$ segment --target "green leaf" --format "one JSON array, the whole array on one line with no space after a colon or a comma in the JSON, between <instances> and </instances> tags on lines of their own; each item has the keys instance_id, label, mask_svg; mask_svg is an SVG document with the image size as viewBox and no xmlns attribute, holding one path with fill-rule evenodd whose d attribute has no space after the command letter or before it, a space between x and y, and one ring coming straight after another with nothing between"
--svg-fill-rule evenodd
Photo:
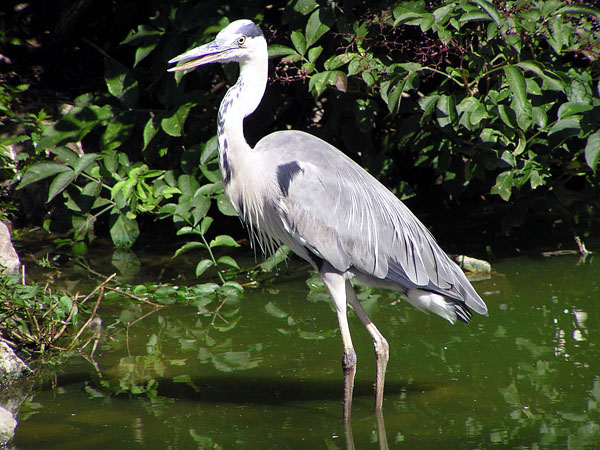
<instances>
[{"instance_id":1,"label":"green leaf","mask_svg":"<svg viewBox=\"0 0 600 450\"><path fill-rule=\"evenodd\" d=\"M175 137L181 136L183 131L184 125L190 110L194 104L191 103L187 103L180 106L171 116L163 118L161 121L161 128L169 135Z\"/></svg>"},{"instance_id":2,"label":"green leaf","mask_svg":"<svg viewBox=\"0 0 600 450\"><path fill-rule=\"evenodd\" d=\"M544 108L540 106L537 106L532 108L532 119L533 121L539 128L544 129L546 128L548 120L546 112Z\"/></svg>"},{"instance_id":3,"label":"green leaf","mask_svg":"<svg viewBox=\"0 0 600 450\"><path fill-rule=\"evenodd\" d=\"M174 258L186 252L200 248L205 249L206 245L203 243L195 241L188 241L180 247L174 252L173 258ZM180 234L179 232L178 235Z\"/></svg>"},{"instance_id":4,"label":"green leaf","mask_svg":"<svg viewBox=\"0 0 600 450\"><path fill-rule=\"evenodd\" d=\"M440 95L439 99L436 105L436 109L437 121L440 127L444 127L451 126L456 122L457 114L454 98L452 95Z\"/></svg>"},{"instance_id":5,"label":"green leaf","mask_svg":"<svg viewBox=\"0 0 600 450\"><path fill-rule=\"evenodd\" d=\"M68 170L70 171L61 172L54 178L49 187L48 193L48 197L47 201L49 202L57 195L61 192L70 184L75 180L76 176L75 172L72 170Z\"/></svg>"},{"instance_id":6,"label":"green leaf","mask_svg":"<svg viewBox=\"0 0 600 450\"><path fill-rule=\"evenodd\" d=\"M516 161L515 157L511 151L506 150L502 153L501 158L501 160L505 161L507 163L512 167L515 167L516 163Z\"/></svg>"},{"instance_id":7,"label":"green leaf","mask_svg":"<svg viewBox=\"0 0 600 450\"><path fill-rule=\"evenodd\" d=\"M197 264L195 273L197 278L198 277L202 276L206 270L213 266L214 266L214 262L211 260L207 259L203 259Z\"/></svg>"},{"instance_id":8,"label":"green leaf","mask_svg":"<svg viewBox=\"0 0 600 450\"><path fill-rule=\"evenodd\" d=\"M451 17L451 15L455 10L458 4L454 3L450 3L446 5L436 8L433 12L434 17L436 25L444 25Z\"/></svg>"},{"instance_id":9,"label":"green leaf","mask_svg":"<svg viewBox=\"0 0 600 450\"><path fill-rule=\"evenodd\" d=\"M519 137L518 145L517 146L513 152L513 155L517 156L521 154L522 154L526 147L527 142L525 134L521 131L522 130L516 129L517 133ZM512 164L513 166L516 164Z\"/></svg>"},{"instance_id":10,"label":"green leaf","mask_svg":"<svg viewBox=\"0 0 600 450\"><path fill-rule=\"evenodd\" d=\"M17 188L20 189L30 184L65 171L71 171L71 169L62 164L54 162L36 162L26 170Z\"/></svg>"},{"instance_id":11,"label":"green leaf","mask_svg":"<svg viewBox=\"0 0 600 450\"><path fill-rule=\"evenodd\" d=\"M494 5L486 0L472 0L475 2L474 3L478 4L481 8L485 10L487 14L491 17L494 22L499 25L500 23L500 17L498 12Z\"/></svg>"},{"instance_id":12,"label":"green leaf","mask_svg":"<svg viewBox=\"0 0 600 450\"><path fill-rule=\"evenodd\" d=\"M217 136L215 135L209 139L209 140L202 144L202 150L200 158L200 164L205 165L212 160L217 157L218 151L218 145Z\"/></svg>"},{"instance_id":13,"label":"green leaf","mask_svg":"<svg viewBox=\"0 0 600 450\"><path fill-rule=\"evenodd\" d=\"M132 71L122 64L111 58L107 60L105 71L105 79L108 90L112 95L128 105L134 104L137 100L139 96L139 86Z\"/></svg>"},{"instance_id":14,"label":"green leaf","mask_svg":"<svg viewBox=\"0 0 600 450\"><path fill-rule=\"evenodd\" d=\"M109 119L113 116L113 112L110 106L106 105L102 107L95 105L77 107L73 108L57 122L52 125L45 128L39 141L36 147L38 153L43 150L50 149L54 151L53 147L71 142L79 142L99 124Z\"/></svg>"},{"instance_id":15,"label":"green leaf","mask_svg":"<svg viewBox=\"0 0 600 450\"><path fill-rule=\"evenodd\" d=\"M316 47L310 48L310 49L307 56L309 61L314 64L322 52L323 50L322 46L318 46Z\"/></svg>"},{"instance_id":16,"label":"green leaf","mask_svg":"<svg viewBox=\"0 0 600 450\"><path fill-rule=\"evenodd\" d=\"M100 158L100 155L92 153L88 153L81 156L78 160L74 167L75 176L79 176L82 172L89 168L89 166L93 164L96 160Z\"/></svg>"},{"instance_id":17,"label":"green leaf","mask_svg":"<svg viewBox=\"0 0 600 450\"><path fill-rule=\"evenodd\" d=\"M489 21L494 20L487 13L478 11L472 11L474 12L469 12L462 15L459 20L464 23L467 22L472 22Z\"/></svg>"},{"instance_id":18,"label":"green leaf","mask_svg":"<svg viewBox=\"0 0 600 450\"><path fill-rule=\"evenodd\" d=\"M131 247L139 235L139 228L137 222L127 217L118 210L117 210L111 214L110 221L110 234L114 244L118 247L127 248Z\"/></svg>"},{"instance_id":19,"label":"green leaf","mask_svg":"<svg viewBox=\"0 0 600 450\"><path fill-rule=\"evenodd\" d=\"M526 86L525 78L520 70L516 67L512 65L508 65L504 67L504 71L507 79L507 81L516 101L516 105L518 109L517 114L522 111L524 111L527 103L527 99Z\"/></svg>"},{"instance_id":20,"label":"green leaf","mask_svg":"<svg viewBox=\"0 0 600 450\"><path fill-rule=\"evenodd\" d=\"M310 48L313 44L329 30L329 27L321 22L320 17L320 10L316 9L311 15L308 20L306 27L306 48Z\"/></svg>"},{"instance_id":21,"label":"green leaf","mask_svg":"<svg viewBox=\"0 0 600 450\"><path fill-rule=\"evenodd\" d=\"M351 61L356 55L355 53L350 52L342 54L336 55L328 59L324 63L324 68L327 70L335 70Z\"/></svg>"},{"instance_id":22,"label":"green leaf","mask_svg":"<svg viewBox=\"0 0 600 450\"><path fill-rule=\"evenodd\" d=\"M218 210L223 214L227 216L238 216L237 212L231 203L224 194L219 194L221 195L216 196Z\"/></svg>"},{"instance_id":23,"label":"green leaf","mask_svg":"<svg viewBox=\"0 0 600 450\"><path fill-rule=\"evenodd\" d=\"M154 43L151 43L145 46L138 47L136 50L135 55L134 64L133 66L135 67L145 58L155 49L158 43L158 42Z\"/></svg>"},{"instance_id":24,"label":"green leaf","mask_svg":"<svg viewBox=\"0 0 600 450\"><path fill-rule=\"evenodd\" d=\"M425 13L419 18L409 22L409 24L418 24L421 29L421 31L425 33L426 32L432 27L435 21L435 18L433 14L429 13Z\"/></svg>"},{"instance_id":25,"label":"green leaf","mask_svg":"<svg viewBox=\"0 0 600 450\"><path fill-rule=\"evenodd\" d=\"M214 219L208 216L207 216L205 217L204 217L200 224L200 231L203 235L206 234L206 233L212 224L214 220Z\"/></svg>"},{"instance_id":26,"label":"green leaf","mask_svg":"<svg viewBox=\"0 0 600 450\"><path fill-rule=\"evenodd\" d=\"M327 86L336 84L337 78L337 71L326 71L317 73L312 76L309 81L309 89L313 92L315 96L320 96Z\"/></svg>"},{"instance_id":27,"label":"green leaf","mask_svg":"<svg viewBox=\"0 0 600 450\"><path fill-rule=\"evenodd\" d=\"M141 150L145 150L148 146L150 142L156 134L158 132L158 128L156 124L157 118L155 117L150 117L145 126L143 132L143 142L144 144Z\"/></svg>"},{"instance_id":28,"label":"green leaf","mask_svg":"<svg viewBox=\"0 0 600 450\"><path fill-rule=\"evenodd\" d=\"M589 136L586 143L585 150L585 157L587 165L596 173L597 168L600 157L600 129Z\"/></svg>"},{"instance_id":29,"label":"green leaf","mask_svg":"<svg viewBox=\"0 0 600 450\"><path fill-rule=\"evenodd\" d=\"M559 107L557 115L559 119L567 118L567 117L584 112L592 110L593 106L590 105L571 102L565 102Z\"/></svg>"},{"instance_id":30,"label":"green leaf","mask_svg":"<svg viewBox=\"0 0 600 450\"><path fill-rule=\"evenodd\" d=\"M556 10L555 15L564 14L574 14L578 15L581 14L585 14L594 16L598 20L600 20L600 11L596 9L589 7L581 5L568 5Z\"/></svg>"},{"instance_id":31,"label":"green leaf","mask_svg":"<svg viewBox=\"0 0 600 450\"><path fill-rule=\"evenodd\" d=\"M381 84L380 95L388 106L388 108L392 114L396 114L399 112L403 93L412 87L412 83L418 72L409 70L409 71L401 80L396 83L385 81Z\"/></svg>"},{"instance_id":32,"label":"green leaf","mask_svg":"<svg viewBox=\"0 0 600 450\"><path fill-rule=\"evenodd\" d=\"M307 47L306 39L301 31L297 30L293 31L292 30L290 37L293 44L298 53L303 56L306 53Z\"/></svg>"},{"instance_id":33,"label":"green leaf","mask_svg":"<svg viewBox=\"0 0 600 450\"><path fill-rule=\"evenodd\" d=\"M405 1L403 2L399 2L398 6L395 7L393 13L395 19L394 26L397 26L403 23L405 23L411 20L420 18L427 13L425 3L422 1Z\"/></svg>"},{"instance_id":34,"label":"green leaf","mask_svg":"<svg viewBox=\"0 0 600 450\"><path fill-rule=\"evenodd\" d=\"M269 59L270 58L272 58L297 54L297 52L293 49L287 46L278 44L273 44L275 45L269 45L268 50Z\"/></svg>"},{"instance_id":35,"label":"green leaf","mask_svg":"<svg viewBox=\"0 0 600 450\"><path fill-rule=\"evenodd\" d=\"M240 269L239 265L237 263L234 258L225 255L218 258L217 261L218 263L227 265L234 268L239 269Z\"/></svg>"},{"instance_id":36,"label":"green leaf","mask_svg":"<svg viewBox=\"0 0 600 450\"><path fill-rule=\"evenodd\" d=\"M498 112L501 119L505 124L511 128L516 128L517 126L516 119L516 115L514 111L502 104L498 106Z\"/></svg>"},{"instance_id":37,"label":"green leaf","mask_svg":"<svg viewBox=\"0 0 600 450\"><path fill-rule=\"evenodd\" d=\"M427 96L420 99L418 103L423 111L423 113L420 119L420 123L423 124L432 114L435 109L439 99L440 95L438 94L432 94Z\"/></svg>"},{"instance_id":38,"label":"green leaf","mask_svg":"<svg viewBox=\"0 0 600 450\"><path fill-rule=\"evenodd\" d=\"M510 199L513 182L513 173L510 171L506 171L499 174L496 179L496 184L492 187L490 192L493 194L498 194L503 200L507 201Z\"/></svg>"},{"instance_id":39,"label":"green leaf","mask_svg":"<svg viewBox=\"0 0 600 450\"><path fill-rule=\"evenodd\" d=\"M239 247L239 245L231 236L225 235L218 235L220 236L216 236L209 244L210 249L211 248L219 246L235 247Z\"/></svg>"},{"instance_id":40,"label":"green leaf","mask_svg":"<svg viewBox=\"0 0 600 450\"><path fill-rule=\"evenodd\" d=\"M298 12L303 15L306 15L315 9L318 5L316 0L297 0L293 2L293 10Z\"/></svg>"},{"instance_id":41,"label":"green leaf","mask_svg":"<svg viewBox=\"0 0 600 450\"><path fill-rule=\"evenodd\" d=\"M575 135L579 133L580 129L580 121L573 119L563 119L554 123L548 132L549 137L550 136L557 133L563 133L563 132L567 135Z\"/></svg>"},{"instance_id":42,"label":"green leaf","mask_svg":"<svg viewBox=\"0 0 600 450\"><path fill-rule=\"evenodd\" d=\"M533 72L535 74L543 80L543 88L545 89L558 91L565 92L566 87L564 82L555 74L546 70L541 64L535 61L521 61L515 65L524 70Z\"/></svg>"}]
</instances>

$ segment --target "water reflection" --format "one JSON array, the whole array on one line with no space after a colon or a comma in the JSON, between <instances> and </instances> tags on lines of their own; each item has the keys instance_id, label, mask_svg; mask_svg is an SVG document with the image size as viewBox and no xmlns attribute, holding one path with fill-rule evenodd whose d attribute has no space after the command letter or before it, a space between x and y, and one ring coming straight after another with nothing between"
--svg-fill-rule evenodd
<instances>
[{"instance_id":1,"label":"water reflection","mask_svg":"<svg viewBox=\"0 0 600 450\"><path fill-rule=\"evenodd\" d=\"M363 290L361 300L392 346L383 412L372 413L374 368L371 340L354 316L350 320L359 360L352 423L346 427L341 423L342 377L339 360L340 350L335 314L318 287L307 289L303 276L290 279L281 278L262 289L248 290L243 299L234 299L218 309L226 321L213 321L213 313L221 301L196 299L187 306L175 305L155 312L146 305L103 304L100 340L93 354L86 353L87 359L71 360L51 380L39 386L26 404L17 433L17 448L62 448L78 436L95 435L95 444L113 448L314 448L343 449L385 448L456 449L490 448L591 449L600 441L600 265L591 258L583 265L568 259L529 260L525 258L497 262L494 277L477 285L490 307L490 317L474 321L468 326L451 326L438 319L415 311L386 292ZM92 352L93 340L85 351Z\"/></svg>"},{"instance_id":2,"label":"water reflection","mask_svg":"<svg viewBox=\"0 0 600 450\"><path fill-rule=\"evenodd\" d=\"M379 450L389 450L384 420L383 412L379 410L373 413L375 417L376 421L377 431L377 441L379 445ZM344 427L346 442L346 450L355 450L354 438L352 430L352 426L351 422L344 423Z\"/></svg>"}]
</instances>

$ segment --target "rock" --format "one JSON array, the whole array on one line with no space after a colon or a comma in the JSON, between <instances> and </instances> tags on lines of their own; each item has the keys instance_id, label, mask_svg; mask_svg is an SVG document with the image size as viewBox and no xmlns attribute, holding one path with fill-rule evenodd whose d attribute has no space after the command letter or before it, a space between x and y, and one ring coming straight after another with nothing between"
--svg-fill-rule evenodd
<instances>
[{"instance_id":1,"label":"rock","mask_svg":"<svg viewBox=\"0 0 600 450\"><path fill-rule=\"evenodd\" d=\"M487 261L474 258L463 255L457 255L454 259L462 269L471 272L476 272L491 273L491 264Z\"/></svg>"},{"instance_id":2,"label":"rock","mask_svg":"<svg viewBox=\"0 0 600 450\"><path fill-rule=\"evenodd\" d=\"M13 438L17 422L13 414L13 413L2 407L0 407L0 444L4 444Z\"/></svg>"},{"instance_id":3,"label":"rock","mask_svg":"<svg viewBox=\"0 0 600 450\"><path fill-rule=\"evenodd\" d=\"M12 244L10 232L7 226L2 222L0 222L0 272L11 273L18 273L21 265L19 257Z\"/></svg>"},{"instance_id":4,"label":"rock","mask_svg":"<svg viewBox=\"0 0 600 450\"><path fill-rule=\"evenodd\" d=\"M5 384L18 378L25 371L31 372L31 370L14 352L6 343L0 341L0 384Z\"/></svg>"}]
</instances>

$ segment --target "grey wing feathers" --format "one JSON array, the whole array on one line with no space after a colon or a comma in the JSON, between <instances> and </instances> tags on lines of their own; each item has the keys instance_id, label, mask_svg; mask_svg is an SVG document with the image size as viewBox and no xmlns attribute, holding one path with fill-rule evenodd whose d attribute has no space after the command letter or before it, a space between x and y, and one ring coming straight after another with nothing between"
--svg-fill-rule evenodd
<instances>
[{"instance_id":1,"label":"grey wing feathers","mask_svg":"<svg viewBox=\"0 0 600 450\"><path fill-rule=\"evenodd\" d=\"M430 233L404 204L374 178L352 160L324 141L306 133L295 131L283 131L268 135L257 144L255 151L267 151L277 168L281 195L278 204L288 238L279 237L301 255L303 246L341 271L353 269L382 280L395 282L406 288L426 289L465 303L478 313L487 314L487 309L460 269L439 247Z\"/></svg>"}]
</instances>

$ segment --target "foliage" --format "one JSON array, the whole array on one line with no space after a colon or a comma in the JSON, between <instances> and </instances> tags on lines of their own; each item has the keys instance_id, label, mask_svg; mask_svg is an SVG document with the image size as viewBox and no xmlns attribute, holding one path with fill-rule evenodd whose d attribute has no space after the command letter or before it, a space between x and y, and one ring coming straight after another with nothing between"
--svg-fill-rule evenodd
<instances>
[{"instance_id":1,"label":"foliage","mask_svg":"<svg viewBox=\"0 0 600 450\"><path fill-rule=\"evenodd\" d=\"M327 94L328 105L333 95L324 92L330 86L342 91L356 91L355 123L361 131L376 134L392 174L399 169L393 166L396 155L411 153L412 167L433 169L441 184L452 197L495 194L516 206L502 223L506 229L519 225L534 204L569 215L586 208L598 195L597 167L600 156L600 106L598 76L600 49L600 12L588 6L559 1L513 2L465 1L445 1L435 7L428 7L424 1L397 2L388 8L352 22L346 17L323 7L310 11L305 28L291 33L293 47L277 46L275 51L309 78L309 88L317 99ZM407 28L412 28L411 43L398 42ZM328 38L337 39L337 48L331 53ZM381 100L389 113L383 114Z\"/></svg>"},{"instance_id":2,"label":"foliage","mask_svg":"<svg viewBox=\"0 0 600 450\"><path fill-rule=\"evenodd\" d=\"M522 223L528 212L553 211L574 222L598 209L598 162L600 158L598 60L600 52L598 11L582 3L554 0L491 2L485 0L347 2L343 5L309 0L291 0L282 9L266 3L231 2L220 6L167 0L151 2L109 37L101 27L119 15L111 5L98 27L82 37L96 41L105 65L95 89L77 96L65 113L52 122L32 118L27 138L32 147L14 175L21 189L43 181L48 187L47 201L54 206L46 224L49 230L66 221L73 241L87 244L99 229L107 228L115 245L129 249L135 242L145 219L169 218L180 234L198 237L179 251L205 250L196 270L199 276L210 267L239 267L233 258L214 256L215 247L237 245L234 239L221 231L225 216L236 215L223 193L216 158L216 111L225 89L235 78L234 67L208 67L185 76L166 72L168 60L186 49L209 41L227 22L243 16L258 21L266 32L275 66L266 103L278 106L260 108L248 122L247 133L250 142L271 131L291 127L310 130L343 149L404 198L415 196L441 205L502 199L513 206L502 222L505 232Z\"/></svg>"},{"instance_id":3,"label":"foliage","mask_svg":"<svg viewBox=\"0 0 600 450\"><path fill-rule=\"evenodd\" d=\"M18 276L5 274L0 279L0 332L2 339L12 342L22 351L26 353L42 355L51 350L57 348L57 341L61 336L71 334L89 313L88 308L84 306L80 299L64 292L53 292L46 287L35 284L23 284Z\"/></svg>"}]
</instances>

